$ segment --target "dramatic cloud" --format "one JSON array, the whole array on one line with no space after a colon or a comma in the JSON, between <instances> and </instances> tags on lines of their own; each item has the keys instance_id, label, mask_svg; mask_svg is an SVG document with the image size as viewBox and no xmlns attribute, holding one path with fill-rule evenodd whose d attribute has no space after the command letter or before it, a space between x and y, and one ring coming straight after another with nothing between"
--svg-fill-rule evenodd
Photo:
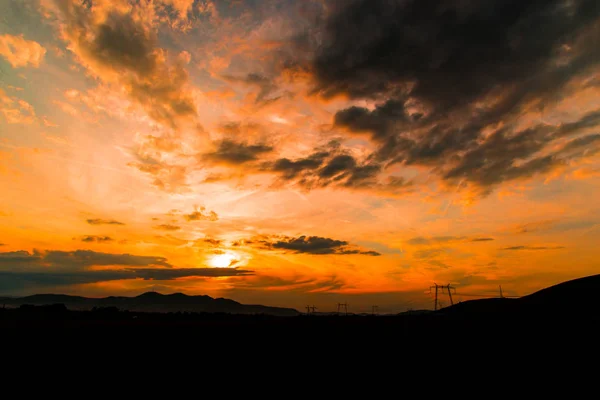
<instances>
[{"instance_id":1,"label":"dramatic cloud","mask_svg":"<svg viewBox=\"0 0 600 400\"><path fill-rule=\"evenodd\" d=\"M355 189L367 188L389 193L395 193L408 192L411 188L412 182L406 180L402 177L390 176L382 180L378 176L382 170L381 164L370 161L360 162L353 156L345 152L338 141L333 141L317 148L309 156L296 159L282 158L278 159L273 162L266 162L262 164L261 170L276 173L284 183L295 183L307 189L320 188L331 186Z\"/></svg>"},{"instance_id":2,"label":"dramatic cloud","mask_svg":"<svg viewBox=\"0 0 600 400\"><path fill-rule=\"evenodd\" d=\"M198 210L198 208L193 212L189 214L185 214L184 217L187 221L197 221L202 220L213 221L217 221L218 219L218 215L213 211L207 212L205 208L206 207L200 207Z\"/></svg>"},{"instance_id":3,"label":"dramatic cloud","mask_svg":"<svg viewBox=\"0 0 600 400\"><path fill-rule=\"evenodd\" d=\"M380 256L379 252L363 250L349 244L348 242L334 239L315 236L301 236L296 238L283 236L284 237L261 237L247 243L253 243L261 247L269 249L289 251L295 253L304 253L318 255L336 254L341 255L359 254L373 256Z\"/></svg>"},{"instance_id":4,"label":"dramatic cloud","mask_svg":"<svg viewBox=\"0 0 600 400\"><path fill-rule=\"evenodd\" d=\"M561 246L514 246L510 247L502 248L502 250L518 251L523 250L547 250L562 249L565 247Z\"/></svg>"},{"instance_id":5,"label":"dramatic cloud","mask_svg":"<svg viewBox=\"0 0 600 400\"><path fill-rule=\"evenodd\" d=\"M153 227L156 229L168 231L174 231L182 229L180 228L182 227L170 224L161 224Z\"/></svg>"},{"instance_id":6,"label":"dramatic cloud","mask_svg":"<svg viewBox=\"0 0 600 400\"><path fill-rule=\"evenodd\" d=\"M315 92L326 97L343 94L355 99L365 99L375 103L374 109L356 106L339 111L335 116L335 125L357 134L367 133L379 147L370 158L377 163L429 166L446 181L466 181L486 190L500 183L549 171L574 159L589 156L589 151L571 152L571 147L598 146L595 136L577 140L557 151L550 151L564 137L599 124L596 111L577 121L566 121L559 126L542 123L523 129L517 127L516 121L535 104L552 105L566 95L567 85L588 73L600 63L600 11L595 0L553 0L530 3L521 1L451 2L440 0L425 3L413 0L354 0L333 5L331 13L324 26L322 39L310 68L316 84ZM341 158L323 172L327 174L352 168L352 160Z\"/></svg>"},{"instance_id":7,"label":"dramatic cloud","mask_svg":"<svg viewBox=\"0 0 600 400\"><path fill-rule=\"evenodd\" d=\"M216 151L203 155L203 159L216 164L238 165L257 160L260 155L271 152L274 149L270 146L259 144L251 145L235 142L227 139L221 141L218 145Z\"/></svg>"},{"instance_id":8,"label":"dramatic cloud","mask_svg":"<svg viewBox=\"0 0 600 400\"><path fill-rule=\"evenodd\" d=\"M69 47L79 58L80 62L96 75L106 81L119 84L129 97L144 108L150 117L173 128L177 128L179 122L183 119L196 116L196 108L188 84L188 75L182 63L168 64L166 51L158 47L158 41L153 22L154 15L151 6L120 7L119 1L112 6L105 4L92 6L90 2L65 0L60 0L52 10L59 16L63 38L69 43Z\"/></svg>"},{"instance_id":9,"label":"dramatic cloud","mask_svg":"<svg viewBox=\"0 0 600 400\"><path fill-rule=\"evenodd\" d=\"M114 239L108 236L107 236L85 235L87 236L83 236L79 239L83 242L92 242L101 243L110 242L114 240Z\"/></svg>"},{"instance_id":10,"label":"dramatic cloud","mask_svg":"<svg viewBox=\"0 0 600 400\"><path fill-rule=\"evenodd\" d=\"M33 67L39 67L47 50L38 43L34 41L24 39L23 35L19 36L5 34L0 36L0 56L3 56L13 68L21 67L25 67L29 65Z\"/></svg>"},{"instance_id":11,"label":"dramatic cloud","mask_svg":"<svg viewBox=\"0 0 600 400\"><path fill-rule=\"evenodd\" d=\"M91 225L126 225L123 223L115 220L103 219L87 219L86 222Z\"/></svg>"}]
</instances>

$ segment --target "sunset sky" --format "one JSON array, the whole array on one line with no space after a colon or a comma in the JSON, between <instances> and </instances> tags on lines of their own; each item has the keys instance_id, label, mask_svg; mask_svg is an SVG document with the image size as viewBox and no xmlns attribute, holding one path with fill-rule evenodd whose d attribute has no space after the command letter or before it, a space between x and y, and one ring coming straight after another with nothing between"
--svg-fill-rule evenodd
<instances>
[{"instance_id":1,"label":"sunset sky","mask_svg":"<svg viewBox=\"0 0 600 400\"><path fill-rule=\"evenodd\" d=\"M429 287L435 283L455 285L458 300L473 299L472 295L496 295L500 284L505 295L523 295L565 280L600 273L600 6L597 0L346 0L4 0L0 2L0 295L62 293L88 296L137 295L151 290L223 297L246 303L335 311L337 302L348 302L350 311L368 311L377 304L381 313L433 307Z\"/></svg>"}]
</instances>

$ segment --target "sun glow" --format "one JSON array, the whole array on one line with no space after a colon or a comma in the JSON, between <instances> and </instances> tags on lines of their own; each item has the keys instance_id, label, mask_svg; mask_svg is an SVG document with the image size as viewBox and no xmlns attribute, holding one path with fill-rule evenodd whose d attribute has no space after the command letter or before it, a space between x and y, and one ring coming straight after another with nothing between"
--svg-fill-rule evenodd
<instances>
[{"instance_id":1,"label":"sun glow","mask_svg":"<svg viewBox=\"0 0 600 400\"><path fill-rule=\"evenodd\" d=\"M226 268L233 267L239 260L237 254L228 252L221 254L215 255L210 258L209 263L212 267L219 268Z\"/></svg>"}]
</instances>

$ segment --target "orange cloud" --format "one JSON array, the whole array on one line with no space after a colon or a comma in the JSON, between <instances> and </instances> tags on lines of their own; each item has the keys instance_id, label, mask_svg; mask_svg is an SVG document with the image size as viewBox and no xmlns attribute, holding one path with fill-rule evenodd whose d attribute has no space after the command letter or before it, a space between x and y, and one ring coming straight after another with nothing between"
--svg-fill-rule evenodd
<instances>
[{"instance_id":1,"label":"orange cloud","mask_svg":"<svg viewBox=\"0 0 600 400\"><path fill-rule=\"evenodd\" d=\"M196 107L188 83L188 74L181 62L168 63L168 52L158 47L156 32L152 25L155 18L154 10L148 6L133 7L119 2L102 4L102 6L89 8L80 2L65 1L58 4L52 11L59 17L62 36L69 44L69 48L77 57L80 63L86 67L90 73L109 83L116 84L127 93L128 97L143 107L151 118L172 128L178 128L181 123L196 115Z\"/></svg>"},{"instance_id":2,"label":"orange cloud","mask_svg":"<svg viewBox=\"0 0 600 400\"><path fill-rule=\"evenodd\" d=\"M34 41L24 39L23 35L18 36L14 36L7 34L0 35L0 55L4 57L13 68L24 67L29 65L38 68L40 65L47 50L38 43Z\"/></svg>"},{"instance_id":3,"label":"orange cloud","mask_svg":"<svg viewBox=\"0 0 600 400\"><path fill-rule=\"evenodd\" d=\"M0 88L0 112L4 117L8 124L31 124L36 121L36 117L34 109L32 105L21 99L9 96Z\"/></svg>"}]
</instances>

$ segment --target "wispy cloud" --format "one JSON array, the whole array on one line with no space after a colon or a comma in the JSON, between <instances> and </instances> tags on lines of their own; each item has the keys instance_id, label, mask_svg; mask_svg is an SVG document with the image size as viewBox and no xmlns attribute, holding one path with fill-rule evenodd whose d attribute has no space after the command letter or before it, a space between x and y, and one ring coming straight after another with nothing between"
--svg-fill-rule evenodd
<instances>
[{"instance_id":1,"label":"wispy cloud","mask_svg":"<svg viewBox=\"0 0 600 400\"><path fill-rule=\"evenodd\" d=\"M109 219L102 219L96 218L98 219L87 219L86 222L91 225L126 225L123 223L115 220Z\"/></svg>"},{"instance_id":2,"label":"wispy cloud","mask_svg":"<svg viewBox=\"0 0 600 400\"><path fill-rule=\"evenodd\" d=\"M108 236L88 235L86 235L79 238L82 242L86 242L91 243L91 242L102 243L110 242L114 241L114 239Z\"/></svg>"},{"instance_id":3,"label":"wispy cloud","mask_svg":"<svg viewBox=\"0 0 600 400\"><path fill-rule=\"evenodd\" d=\"M514 246L502 248L502 250L518 251L523 250L548 250L563 249L566 247L562 246L526 246L520 245L522 246Z\"/></svg>"},{"instance_id":4,"label":"wispy cloud","mask_svg":"<svg viewBox=\"0 0 600 400\"><path fill-rule=\"evenodd\" d=\"M160 224L153 227L156 229L168 231L173 231L180 230L181 228L180 226L169 224Z\"/></svg>"}]
</instances>

